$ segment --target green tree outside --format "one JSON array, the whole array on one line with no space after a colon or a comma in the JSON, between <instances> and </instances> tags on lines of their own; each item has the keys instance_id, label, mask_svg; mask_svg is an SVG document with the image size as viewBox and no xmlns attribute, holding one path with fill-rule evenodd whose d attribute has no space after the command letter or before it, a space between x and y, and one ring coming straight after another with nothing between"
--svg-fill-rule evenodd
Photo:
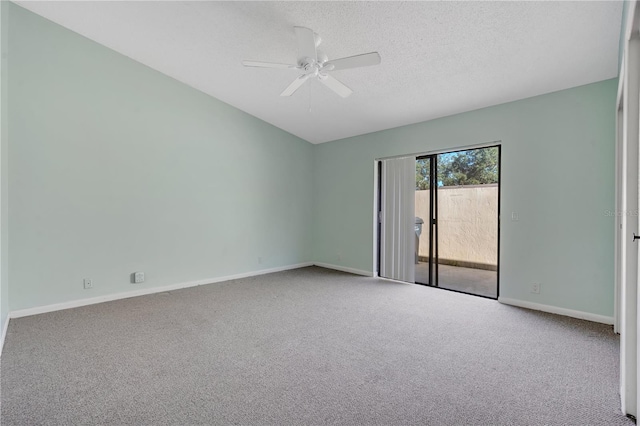
<instances>
[{"instance_id":1,"label":"green tree outside","mask_svg":"<svg viewBox=\"0 0 640 426\"><path fill-rule=\"evenodd\" d=\"M472 185L493 184L498 183L498 148L496 147L469 150L437 155L437 166L438 170L437 179L437 186L453 186ZM416 190L425 190L430 188L430 179L429 175L430 159L420 159L416 161Z\"/></svg>"}]
</instances>

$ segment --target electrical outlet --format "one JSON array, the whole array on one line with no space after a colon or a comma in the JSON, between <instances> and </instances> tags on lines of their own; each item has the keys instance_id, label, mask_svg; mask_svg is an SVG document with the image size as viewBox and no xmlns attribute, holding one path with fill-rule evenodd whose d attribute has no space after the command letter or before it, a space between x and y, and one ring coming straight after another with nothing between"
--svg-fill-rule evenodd
<instances>
[{"instance_id":1,"label":"electrical outlet","mask_svg":"<svg viewBox=\"0 0 640 426\"><path fill-rule=\"evenodd\" d=\"M91 289L93 288L93 284L91 279L84 279L83 281L84 289Z\"/></svg>"},{"instance_id":2,"label":"electrical outlet","mask_svg":"<svg viewBox=\"0 0 640 426\"><path fill-rule=\"evenodd\" d=\"M511 219L513 221L519 221L519 214L517 212L513 211L512 210Z\"/></svg>"},{"instance_id":3,"label":"electrical outlet","mask_svg":"<svg viewBox=\"0 0 640 426\"><path fill-rule=\"evenodd\" d=\"M258 257L258 264L262 264L263 263L263 259L262 257Z\"/></svg>"},{"instance_id":4,"label":"electrical outlet","mask_svg":"<svg viewBox=\"0 0 640 426\"><path fill-rule=\"evenodd\" d=\"M540 293L540 283L532 283L531 288L531 293L538 294Z\"/></svg>"},{"instance_id":5,"label":"electrical outlet","mask_svg":"<svg viewBox=\"0 0 640 426\"><path fill-rule=\"evenodd\" d=\"M339 251L336 256L337 260L340 261L342 260L342 255Z\"/></svg>"},{"instance_id":6,"label":"electrical outlet","mask_svg":"<svg viewBox=\"0 0 640 426\"><path fill-rule=\"evenodd\" d=\"M144 272L135 272L133 278L134 278L133 281L135 283L141 283L145 281L145 277Z\"/></svg>"}]
</instances>

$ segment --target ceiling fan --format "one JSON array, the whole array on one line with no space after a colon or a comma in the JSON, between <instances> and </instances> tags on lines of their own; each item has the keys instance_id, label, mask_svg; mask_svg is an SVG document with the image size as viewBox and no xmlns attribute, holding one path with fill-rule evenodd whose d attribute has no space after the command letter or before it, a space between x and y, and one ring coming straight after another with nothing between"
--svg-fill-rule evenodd
<instances>
[{"instance_id":1,"label":"ceiling fan","mask_svg":"<svg viewBox=\"0 0 640 426\"><path fill-rule=\"evenodd\" d=\"M328 73L334 71L380 64L381 58L378 52L372 52L333 60L329 60L325 53L317 49L321 42L321 38L309 28L294 26L297 39L297 65L242 60L243 66L250 67L296 69L303 73L283 91L280 96L290 96L310 78L316 78L323 84L344 98L348 97L352 93L351 89Z\"/></svg>"}]
</instances>

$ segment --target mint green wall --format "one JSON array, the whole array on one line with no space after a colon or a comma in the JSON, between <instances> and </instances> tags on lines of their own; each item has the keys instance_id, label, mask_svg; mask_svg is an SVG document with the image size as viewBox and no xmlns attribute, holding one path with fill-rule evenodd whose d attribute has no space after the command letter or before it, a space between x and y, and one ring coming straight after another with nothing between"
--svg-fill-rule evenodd
<instances>
[{"instance_id":1,"label":"mint green wall","mask_svg":"<svg viewBox=\"0 0 640 426\"><path fill-rule=\"evenodd\" d=\"M302 140L16 6L11 3L9 29L9 221L9 256L10 310L14 310L113 293L242 273L311 261L312 156L313 146ZM144 270L147 280L145 284L130 285L130 273ZM84 277L93 279L95 289L83 290Z\"/></svg>"},{"instance_id":2,"label":"mint green wall","mask_svg":"<svg viewBox=\"0 0 640 426\"><path fill-rule=\"evenodd\" d=\"M314 261L368 271L373 269L374 160L378 158L446 149L497 141L502 143L501 207L502 211L500 268L501 278L500 296L608 316L613 315L614 285L613 281L614 219L605 212L614 210L614 172L615 104L617 84L616 79L422 123L314 146L315 177L314 186L315 200ZM533 281L541 282L541 294L535 295L528 291ZM512 210L519 213L519 222L510 221Z\"/></svg>"},{"instance_id":3,"label":"mint green wall","mask_svg":"<svg viewBox=\"0 0 640 426\"><path fill-rule=\"evenodd\" d=\"M2 212L2 266L6 266L7 228L9 249L8 288L0 287L0 315L13 310L138 289L242 273L313 261L368 271L373 269L374 159L383 157L461 147L499 140L503 145L501 256L501 296L604 315L613 314L613 218L604 213L614 208L614 117L617 80L612 80L432 121L314 146L18 7L10 3L8 81L9 167L3 146L0 172L9 174L2 182L2 210L9 204L8 215ZM146 284L130 285L129 273L140 270L147 274ZM532 281L542 282L541 295L528 293ZM84 277L94 279L94 290L81 289ZM510 222L510 211L519 212L520 221Z\"/></svg>"},{"instance_id":4,"label":"mint green wall","mask_svg":"<svg viewBox=\"0 0 640 426\"><path fill-rule=\"evenodd\" d=\"M8 74L7 70L8 26L8 9L9 3L5 1L0 1L0 328L0 334L1 334L9 313L8 264L8 154L8 131L7 114L8 110L7 105L7 80Z\"/></svg>"}]
</instances>

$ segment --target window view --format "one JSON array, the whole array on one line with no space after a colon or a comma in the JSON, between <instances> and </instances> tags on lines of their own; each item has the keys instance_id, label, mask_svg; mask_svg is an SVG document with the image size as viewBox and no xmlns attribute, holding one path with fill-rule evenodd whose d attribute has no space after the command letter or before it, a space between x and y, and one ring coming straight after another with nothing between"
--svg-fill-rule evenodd
<instances>
[{"instance_id":1,"label":"window view","mask_svg":"<svg viewBox=\"0 0 640 426\"><path fill-rule=\"evenodd\" d=\"M418 157L416 163L415 221L416 246L415 261L415 282L487 297L498 298L498 208L499 186L499 146Z\"/></svg>"}]
</instances>

